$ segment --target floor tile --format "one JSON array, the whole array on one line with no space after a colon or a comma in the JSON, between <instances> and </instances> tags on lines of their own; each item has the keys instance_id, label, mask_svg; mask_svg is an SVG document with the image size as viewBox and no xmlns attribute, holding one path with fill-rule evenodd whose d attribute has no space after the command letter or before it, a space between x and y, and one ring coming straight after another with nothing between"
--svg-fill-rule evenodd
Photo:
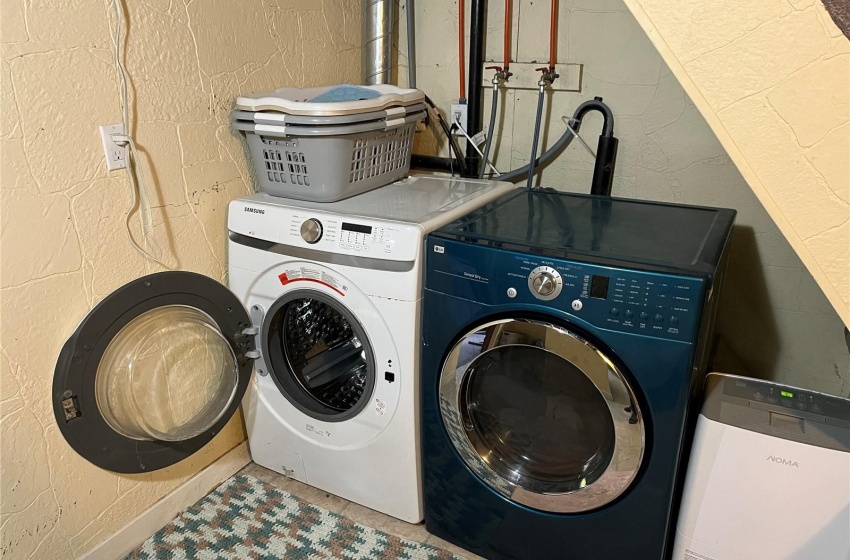
<instances>
[{"instance_id":1,"label":"floor tile","mask_svg":"<svg viewBox=\"0 0 850 560\"><path fill-rule=\"evenodd\" d=\"M434 535L429 534L428 538L423 542L432 546L444 549L456 555L469 560L487 560L484 558L474 554L460 547L442 539Z\"/></svg>"},{"instance_id":2,"label":"floor tile","mask_svg":"<svg viewBox=\"0 0 850 560\"><path fill-rule=\"evenodd\" d=\"M429 535L426 530L423 523L415 524L411 524L363 506L352 502L342 511L342 515L356 522L368 527L371 527L402 538L418 542L424 542Z\"/></svg>"},{"instance_id":3,"label":"floor tile","mask_svg":"<svg viewBox=\"0 0 850 560\"><path fill-rule=\"evenodd\" d=\"M265 468L253 463L242 469L239 474L246 474L251 475L279 489L292 494L310 503L336 513L340 513L348 506L349 502L342 498Z\"/></svg>"}]
</instances>

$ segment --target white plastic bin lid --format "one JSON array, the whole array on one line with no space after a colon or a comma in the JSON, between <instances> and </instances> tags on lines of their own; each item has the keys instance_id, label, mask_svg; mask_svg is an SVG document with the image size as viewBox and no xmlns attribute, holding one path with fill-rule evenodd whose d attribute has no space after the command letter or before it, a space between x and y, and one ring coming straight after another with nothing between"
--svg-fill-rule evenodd
<instances>
[{"instance_id":1,"label":"white plastic bin lid","mask_svg":"<svg viewBox=\"0 0 850 560\"><path fill-rule=\"evenodd\" d=\"M328 116L312 116L292 115L275 111L246 111L234 110L232 114L233 120L252 122L260 124L289 125L309 125L314 126L337 125L344 125L383 120L402 118L408 115L425 111L427 106L423 103L400 107L391 107L383 110L352 114Z\"/></svg>"},{"instance_id":2,"label":"white plastic bin lid","mask_svg":"<svg viewBox=\"0 0 850 560\"><path fill-rule=\"evenodd\" d=\"M406 89L386 84L362 86L344 84L335 86L311 88L283 88L270 92L237 97L235 104L236 110L251 111L276 111L293 115L318 116L328 116L352 114L382 110L391 107L405 106L420 103L424 100L424 93L416 89Z\"/></svg>"},{"instance_id":3,"label":"white plastic bin lid","mask_svg":"<svg viewBox=\"0 0 850 560\"><path fill-rule=\"evenodd\" d=\"M390 119L335 126L310 126L294 125L282 126L275 124L267 124L241 120L233 120L232 125L234 129L246 132L277 137L314 136L340 136L375 131L387 131L425 118L425 111L421 111L395 119Z\"/></svg>"}]
</instances>

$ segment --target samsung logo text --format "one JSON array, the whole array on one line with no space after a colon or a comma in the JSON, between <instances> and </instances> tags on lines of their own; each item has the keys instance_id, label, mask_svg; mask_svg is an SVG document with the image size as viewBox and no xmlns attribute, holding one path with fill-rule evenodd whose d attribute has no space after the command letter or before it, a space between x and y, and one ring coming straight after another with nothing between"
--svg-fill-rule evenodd
<instances>
[{"instance_id":1,"label":"samsung logo text","mask_svg":"<svg viewBox=\"0 0 850 560\"><path fill-rule=\"evenodd\" d=\"M260 214L264 214L266 210L262 209L255 208L249 207L244 207L244 211L246 212Z\"/></svg>"}]
</instances>

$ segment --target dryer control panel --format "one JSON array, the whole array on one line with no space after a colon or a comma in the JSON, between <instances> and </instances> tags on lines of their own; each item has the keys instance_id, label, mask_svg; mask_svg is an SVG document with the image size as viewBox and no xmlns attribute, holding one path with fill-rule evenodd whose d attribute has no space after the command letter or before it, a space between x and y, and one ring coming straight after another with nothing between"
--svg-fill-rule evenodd
<instances>
[{"instance_id":1,"label":"dryer control panel","mask_svg":"<svg viewBox=\"0 0 850 560\"><path fill-rule=\"evenodd\" d=\"M426 244L427 272L426 286L432 290L492 305L530 305L539 311L541 306L558 309L596 327L685 341L694 340L697 335L707 282L705 278L645 271L570 260L555 259L430 237Z\"/></svg>"}]
</instances>

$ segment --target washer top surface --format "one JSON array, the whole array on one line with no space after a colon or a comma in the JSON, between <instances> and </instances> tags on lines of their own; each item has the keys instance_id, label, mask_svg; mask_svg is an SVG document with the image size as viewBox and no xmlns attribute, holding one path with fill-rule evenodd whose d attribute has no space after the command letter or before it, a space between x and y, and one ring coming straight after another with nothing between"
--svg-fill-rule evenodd
<instances>
[{"instance_id":1,"label":"washer top surface","mask_svg":"<svg viewBox=\"0 0 850 560\"><path fill-rule=\"evenodd\" d=\"M230 233L231 263L242 245L268 251L277 245L282 254L294 256L299 248L330 254L370 258L369 268L377 269L375 260L416 263L421 255L424 235L515 189L514 185L504 182L416 176L338 202L318 203L259 194L233 200L228 207L228 228ZM250 268L258 264L249 253L239 266Z\"/></svg>"},{"instance_id":2,"label":"washer top surface","mask_svg":"<svg viewBox=\"0 0 850 560\"><path fill-rule=\"evenodd\" d=\"M623 263L699 274L710 273L716 268L736 214L734 210L650 202L558 192L550 189L521 189L507 194L460 219L437 230L436 235L519 251L565 258L587 255L601 262Z\"/></svg>"},{"instance_id":3,"label":"washer top surface","mask_svg":"<svg viewBox=\"0 0 850 560\"><path fill-rule=\"evenodd\" d=\"M449 211L461 208L464 204L487 194L497 192L502 193L517 187L509 183L493 181L423 176L412 176L405 179L344 200L328 203L304 201L271 196L262 192L237 201L278 207L291 210L311 210L343 217L358 217L421 225L428 231L458 217Z\"/></svg>"}]
</instances>

